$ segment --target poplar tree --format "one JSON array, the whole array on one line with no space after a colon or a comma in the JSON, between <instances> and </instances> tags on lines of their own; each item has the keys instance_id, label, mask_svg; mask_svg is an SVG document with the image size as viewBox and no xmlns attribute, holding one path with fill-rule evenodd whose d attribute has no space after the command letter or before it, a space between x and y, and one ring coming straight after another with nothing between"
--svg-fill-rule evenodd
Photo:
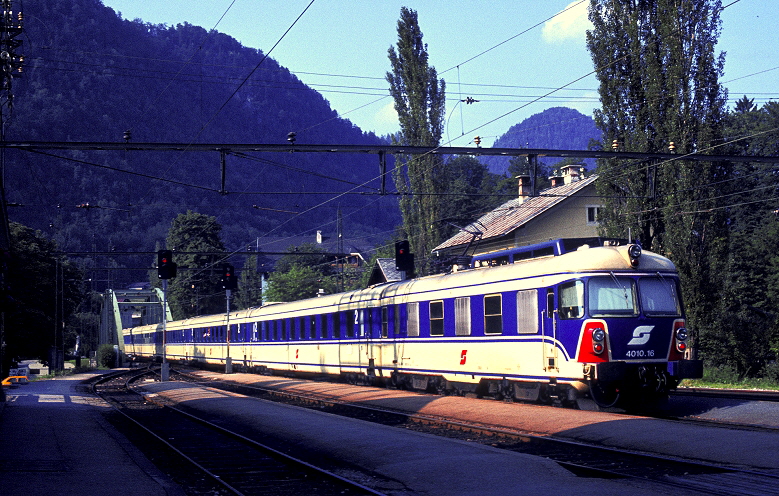
<instances>
[{"instance_id":1,"label":"poplar tree","mask_svg":"<svg viewBox=\"0 0 779 496\"><path fill-rule=\"evenodd\" d=\"M396 48L390 46L388 53L392 70L386 74L395 108L399 117L400 130L393 138L393 143L408 146L439 146L442 135L445 117L445 82L438 79L436 69L428 64L427 45L423 43L423 35L419 25L416 11L403 7L397 26L398 39ZM440 226L441 211L439 194L446 190L444 164L439 155L396 157L396 167L393 172L393 178L401 196L400 207L403 218L403 229L415 253L419 272L424 274L429 270L425 259L431 250L441 242L444 232Z\"/></svg>"},{"instance_id":2,"label":"poplar tree","mask_svg":"<svg viewBox=\"0 0 779 496\"><path fill-rule=\"evenodd\" d=\"M717 0L591 0L589 16L594 28L587 33L587 44L596 70L602 107L594 112L596 124L603 131L604 148L636 152L715 153L722 151L711 147L722 144L726 92L718 81L723 72L724 55L714 53L721 26L720 18L721 2ZM721 287L721 261L724 257L726 224L716 185L727 178L729 170L724 164L678 160L661 163L606 160L599 162L597 187L605 205L601 217L603 235L639 238L645 247L669 256L680 270L691 326L704 332L715 325L716 288Z\"/></svg>"}]
</instances>

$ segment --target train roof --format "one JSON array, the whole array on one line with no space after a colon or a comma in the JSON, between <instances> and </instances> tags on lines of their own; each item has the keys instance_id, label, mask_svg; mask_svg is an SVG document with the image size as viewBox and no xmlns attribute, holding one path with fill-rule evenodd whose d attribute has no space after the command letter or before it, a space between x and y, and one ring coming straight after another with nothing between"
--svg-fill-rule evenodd
<instances>
[{"instance_id":1,"label":"train roof","mask_svg":"<svg viewBox=\"0 0 779 496\"><path fill-rule=\"evenodd\" d=\"M315 298L286 303L285 307L307 308L314 306L349 305L378 299L439 290L446 288L483 284L526 278L595 272L643 272L668 274L676 271L674 264L668 259L658 254L645 251L641 254L637 267L632 267L628 251L631 245L617 246L585 247L575 251L552 257L529 259L501 266L474 268L402 281L378 284L365 289L350 292L325 295ZM269 305L256 308L258 314L262 313Z\"/></svg>"},{"instance_id":2,"label":"train roof","mask_svg":"<svg viewBox=\"0 0 779 496\"><path fill-rule=\"evenodd\" d=\"M231 319L237 317L258 317L270 314L283 315L303 311L331 311L335 305L346 309L358 306L377 306L384 298L401 298L397 302L417 300L427 295L440 294L450 291L458 291L468 287L498 283L512 285L515 281L525 279L529 281L540 277L549 278L544 284L553 284L561 278L596 273L660 273L668 275L676 272L674 264L667 258L655 253L643 251L635 267L631 263L630 245L617 246L584 247L575 251L556 256L523 260L510 264L490 267L474 268L402 281L382 283L363 289L349 292L325 295L313 298L285 303L276 302L231 313ZM225 314L190 318L176 323L191 326L224 325ZM539 283L535 281L530 284L537 288Z\"/></svg>"}]
</instances>

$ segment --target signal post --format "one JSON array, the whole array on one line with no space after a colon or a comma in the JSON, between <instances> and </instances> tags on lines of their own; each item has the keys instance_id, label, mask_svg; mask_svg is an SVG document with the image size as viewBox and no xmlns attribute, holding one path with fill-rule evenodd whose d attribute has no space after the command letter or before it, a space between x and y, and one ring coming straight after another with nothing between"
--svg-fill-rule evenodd
<instances>
[{"instance_id":1,"label":"signal post","mask_svg":"<svg viewBox=\"0 0 779 496\"><path fill-rule=\"evenodd\" d=\"M221 282L222 286L226 293L226 346L225 369L225 373L229 374L233 372L232 365L232 359L230 353L230 344L231 340L230 325L230 303L232 290L237 288L237 277L235 274L234 267L230 264L223 265Z\"/></svg>"},{"instance_id":2,"label":"signal post","mask_svg":"<svg viewBox=\"0 0 779 496\"><path fill-rule=\"evenodd\" d=\"M169 364L167 360L166 343L167 307L167 280L176 276L177 266L173 261L173 255L171 250L159 250L157 267L158 271L158 278L162 280L163 297L162 322L162 354L161 381L169 381Z\"/></svg>"}]
</instances>

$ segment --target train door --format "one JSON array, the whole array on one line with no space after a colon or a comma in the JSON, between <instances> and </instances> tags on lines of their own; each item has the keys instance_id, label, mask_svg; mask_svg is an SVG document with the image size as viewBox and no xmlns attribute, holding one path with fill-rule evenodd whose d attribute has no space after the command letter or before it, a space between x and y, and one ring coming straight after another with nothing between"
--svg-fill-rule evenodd
<instances>
[{"instance_id":1,"label":"train door","mask_svg":"<svg viewBox=\"0 0 779 496\"><path fill-rule=\"evenodd\" d=\"M559 370L557 341L558 325L558 317L556 293L554 288L547 288L545 298L542 322L542 369L553 376Z\"/></svg>"},{"instance_id":2,"label":"train door","mask_svg":"<svg viewBox=\"0 0 779 496\"><path fill-rule=\"evenodd\" d=\"M342 314L344 321L344 327L343 332L339 341L339 353L342 373L346 374L355 373L360 373L362 368L361 350L362 346L361 338L360 334L361 330L361 311L358 309L344 311Z\"/></svg>"},{"instance_id":3,"label":"train door","mask_svg":"<svg viewBox=\"0 0 779 496\"><path fill-rule=\"evenodd\" d=\"M393 372L398 372L398 369L403 367L404 363L404 356L405 342L407 335L407 316L408 309L406 304L397 304L392 306L392 314L390 318L392 319L392 331L388 334L392 341L392 354L391 359Z\"/></svg>"},{"instance_id":4,"label":"train door","mask_svg":"<svg viewBox=\"0 0 779 496\"><path fill-rule=\"evenodd\" d=\"M380 345L380 341L375 338L377 338L375 326L377 322L377 308L368 308L363 310L362 309L363 321L361 328L364 333L361 340L365 347L364 354L361 350L361 356L365 358L364 366L366 367L365 372L369 377L375 377L376 357L381 355L381 351L377 349Z\"/></svg>"},{"instance_id":5,"label":"train door","mask_svg":"<svg viewBox=\"0 0 779 496\"><path fill-rule=\"evenodd\" d=\"M398 306L394 305L386 305L375 309L374 318L374 329L373 352L372 357L373 361L370 365L373 369L374 374L379 377L387 378L398 363L394 361L396 357L397 343L395 339L399 322L398 313Z\"/></svg>"}]
</instances>

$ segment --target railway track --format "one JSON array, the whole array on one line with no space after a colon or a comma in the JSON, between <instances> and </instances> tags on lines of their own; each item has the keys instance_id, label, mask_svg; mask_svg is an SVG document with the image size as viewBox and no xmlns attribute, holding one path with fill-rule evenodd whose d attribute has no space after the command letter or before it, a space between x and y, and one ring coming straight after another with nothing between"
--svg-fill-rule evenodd
<instances>
[{"instance_id":1,"label":"railway track","mask_svg":"<svg viewBox=\"0 0 779 496\"><path fill-rule=\"evenodd\" d=\"M701 397L726 399L756 401L770 401L775 402L779 401L779 391L763 390L727 389L699 388L680 388L670 393L673 396Z\"/></svg>"},{"instance_id":2,"label":"railway track","mask_svg":"<svg viewBox=\"0 0 779 496\"><path fill-rule=\"evenodd\" d=\"M538 436L480 425L472 425L461 421L455 422L442 418L349 403L342 403L309 395L304 396L292 393L222 381L209 381L205 383L200 377L189 378L199 383L245 395L307 407L334 414L450 437L485 443L500 448L550 458L579 476L608 478L634 479L667 485L677 491L685 490L700 494L731 495L762 495L779 494L779 475L680 459L671 457L587 444L543 436Z\"/></svg>"},{"instance_id":3,"label":"railway track","mask_svg":"<svg viewBox=\"0 0 779 496\"><path fill-rule=\"evenodd\" d=\"M157 463L165 468L177 465L171 470L179 474L173 479L184 483L188 494L280 495L375 495L382 494L359 482L348 479L325 470L204 419L198 418L176 408L160 406L149 402L131 389L131 385L155 373L149 369L110 376L93 384L93 391L112 405L136 430L141 429L142 433L135 432L133 441L147 452L160 450L160 445L164 446L165 454L157 457ZM186 481L181 481L182 474L186 474Z\"/></svg>"}]
</instances>

